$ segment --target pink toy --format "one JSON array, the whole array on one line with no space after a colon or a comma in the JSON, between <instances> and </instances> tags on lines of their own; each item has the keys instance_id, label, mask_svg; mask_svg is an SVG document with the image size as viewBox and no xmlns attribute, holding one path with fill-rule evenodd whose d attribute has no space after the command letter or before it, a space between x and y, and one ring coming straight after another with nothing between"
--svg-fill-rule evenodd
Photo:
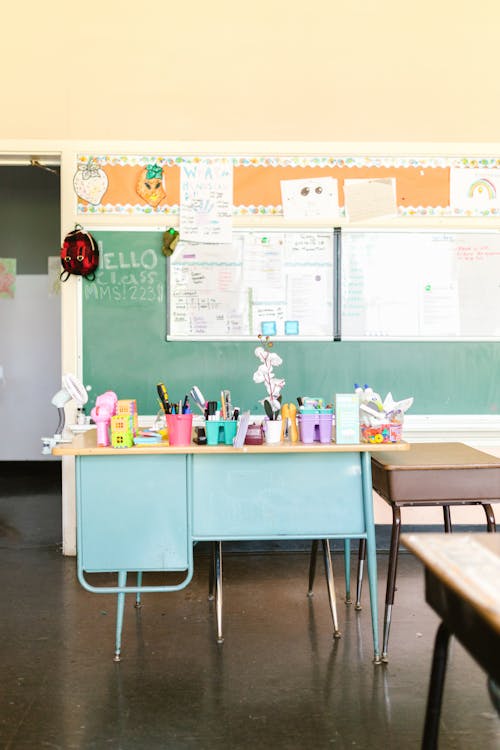
<instances>
[{"instance_id":1,"label":"pink toy","mask_svg":"<svg viewBox=\"0 0 500 750\"><path fill-rule=\"evenodd\" d=\"M109 428L111 417L115 415L116 411L117 397L115 393L111 391L107 391L96 398L96 405L91 411L91 415L92 419L97 426L97 445L100 447L106 447L110 445L109 432Z\"/></svg>"}]
</instances>

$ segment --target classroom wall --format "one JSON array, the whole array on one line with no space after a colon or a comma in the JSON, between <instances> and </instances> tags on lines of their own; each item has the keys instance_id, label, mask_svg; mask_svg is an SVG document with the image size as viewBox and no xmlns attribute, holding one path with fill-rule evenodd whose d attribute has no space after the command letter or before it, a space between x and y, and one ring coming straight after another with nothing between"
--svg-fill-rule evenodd
<instances>
[{"instance_id":1,"label":"classroom wall","mask_svg":"<svg viewBox=\"0 0 500 750\"><path fill-rule=\"evenodd\" d=\"M8 72L3 81L0 138L109 139L377 141L493 141L497 139L500 105L495 78L500 5L494 0L471 3L467 0L424 0L414 5L394 0L365 0L359 3L313 0L305 4L288 0L255 0L251 3L217 0L213 3L145 3L89 0L83 5L50 1L42 4L6 4L2 17L1 69Z\"/></svg>"}]
</instances>

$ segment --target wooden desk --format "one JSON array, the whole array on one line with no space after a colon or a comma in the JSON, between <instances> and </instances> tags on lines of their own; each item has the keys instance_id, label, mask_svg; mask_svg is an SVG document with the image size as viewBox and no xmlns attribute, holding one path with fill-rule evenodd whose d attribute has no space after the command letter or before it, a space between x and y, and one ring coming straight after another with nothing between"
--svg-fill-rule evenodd
<instances>
[{"instance_id":1,"label":"wooden desk","mask_svg":"<svg viewBox=\"0 0 500 750\"><path fill-rule=\"evenodd\" d=\"M62 444L53 449L56 455L76 456L77 524L77 565L79 581L87 590L98 593L118 593L115 659L120 659L124 598L126 593L172 591L187 586L193 574L193 543L202 540L318 539L366 539L375 663L379 661L376 554L370 458L381 446L366 444L351 445L286 443L278 445L248 446L238 449L223 445L176 447L160 444L146 445L125 449L100 448L96 447L96 434L93 429L67 445ZM187 571L179 584L159 586L126 586L127 573L133 571ZM94 572L117 572L118 585L98 587L88 582L86 574ZM409 445L402 443L390 447L394 452L407 450Z\"/></svg>"},{"instance_id":2,"label":"wooden desk","mask_svg":"<svg viewBox=\"0 0 500 750\"><path fill-rule=\"evenodd\" d=\"M500 539L497 535L473 534L410 534L401 536L401 542L425 564L425 586L426 600L442 620L436 636L422 747L427 750L438 746L439 721L446 667L448 642L450 635L454 635L469 652L495 683L500 684Z\"/></svg>"}]
</instances>

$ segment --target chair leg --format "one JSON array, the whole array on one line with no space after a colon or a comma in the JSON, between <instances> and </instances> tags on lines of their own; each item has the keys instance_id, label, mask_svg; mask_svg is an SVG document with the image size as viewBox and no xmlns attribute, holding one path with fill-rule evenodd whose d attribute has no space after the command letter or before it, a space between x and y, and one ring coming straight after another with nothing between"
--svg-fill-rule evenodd
<instances>
[{"instance_id":1,"label":"chair leg","mask_svg":"<svg viewBox=\"0 0 500 750\"><path fill-rule=\"evenodd\" d=\"M483 502L482 506L484 511L485 511L487 523L487 531L491 533L496 531L496 525L494 512L491 505Z\"/></svg>"},{"instance_id":2,"label":"chair leg","mask_svg":"<svg viewBox=\"0 0 500 750\"><path fill-rule=\"evenodd\" d=\"M357 574L356 601L355 604L355 609L359 611L362 609L361 604L362 584L364 568L364 564L366 560L366 538L359 539L358 561Z\"/></svg>"},{"instance_id":3,"label":"chair leg","mask_svg":"<svg viewBox=\"0 0 500 750\"><path fill-rule=\"evenodd\" d=\"M318 540L313 540L311 546L310 558L309 573L308 595L309 597L313 596L313 588L315 576L318 544Z\"/></svg>"},{"instance_id":4,"label":"chair leg","mask_svg":"<svg viewBox=\"0 0 500 750\"><path fill-rule=\"evenodd\" d=\"M324 562L329 600L334 629L334 638L340 638L341 634L338 627L338 621L336 605L333 569L329 540L324 538L322 541Z\"/></svg>"},{"instance_id":5,"label":"chair leg","mask_svg":"<svg viewBox=\"0 0 500 750\"><path fill-rule=\"evenodd\" d=\"M217 643L223 643L224 639L222 632L222 607L223 603L222 582L222 541L214 543L215 549L215 595L216 611L217 633Z\"/></svg>"},{"instance_id":6,"label":"chair leg","mask_svg":"<svg viewBox=\"0 0 500 750\"><path fill-rule=\"evenodd\" d=\"M448 533L452 533L452 529L451 516L450 507L447 505L443 505L443 510L444 522L445 532Z\"/></svg>"},{"instance_id":7,"label":"chair leg","mask_svg":"<svg viewBox=\"0 0 500 750\"><path fill-rule=\"evenodd\" d=\"M401 516L399 507L393 505L393 520L392 529L386 590L383 637L382 661L389 661L387 656L389 636L392 616L392 610L394 599L399 547L400 532L401 526Z\"/></svg>"}]
</instances>

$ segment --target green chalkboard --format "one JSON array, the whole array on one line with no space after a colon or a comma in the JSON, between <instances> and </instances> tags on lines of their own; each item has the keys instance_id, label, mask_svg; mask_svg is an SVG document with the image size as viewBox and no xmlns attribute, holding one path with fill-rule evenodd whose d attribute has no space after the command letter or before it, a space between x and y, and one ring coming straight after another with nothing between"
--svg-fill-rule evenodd
<instances>
[{"instance_id":1,"label":"green chalkboard","mask_svg":"<svg viewBox=\"0 0 500 750\"><path fill-rule=\"evenodd\" d=\"M181 399L196 383L207 399L216 399L223 388L231 390L233 404L257 413L263 413L259 400L265 396L263 386L254 383L252 377L258 363L253 351L259 342L166 342L166 261L161 252L161 232L143 231L95 231L94 235L100 243L101 261L95 282L83 281L83 380L91 386L90 399L92 405L97 395L107 390L114 390L120 398L136 398L140 414L157 413L156 382L164 381L172 399ZM383 396L390 389L397 400L412 395L416 398L411 414L494 414L500 412L500 342L404 342L350 341L346 342L277 342L275 348L284 361L276 374L286 379L283 400L290 401L303 394L319 395L331 401L337 392L351 392L354 382L368 383Z\"/></svg>"}]
</instances>

